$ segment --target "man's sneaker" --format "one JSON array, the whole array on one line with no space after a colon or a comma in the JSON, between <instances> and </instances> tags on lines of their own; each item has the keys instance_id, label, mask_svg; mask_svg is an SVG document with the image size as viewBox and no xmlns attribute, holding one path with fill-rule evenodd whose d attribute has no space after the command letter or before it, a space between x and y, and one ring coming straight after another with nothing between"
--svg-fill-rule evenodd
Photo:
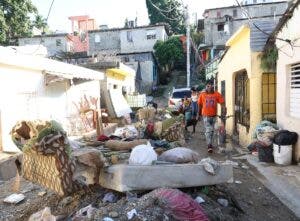
<instances>
[{"instance_id":1,"label":"man's sneaker","mask_svg":"<svg viewBox=\"0 0 300 221\"><path fill-rule=\"evenodd\" d=\"M212 145L208 145L208 153L213 153L213 149Z\"/></svg>"}]
</instances>

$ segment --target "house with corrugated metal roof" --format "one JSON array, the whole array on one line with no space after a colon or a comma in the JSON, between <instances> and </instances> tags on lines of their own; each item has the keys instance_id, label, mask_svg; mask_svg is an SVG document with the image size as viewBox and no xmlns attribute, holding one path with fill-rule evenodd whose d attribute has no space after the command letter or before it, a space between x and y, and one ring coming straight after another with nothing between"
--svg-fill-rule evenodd
<instances>
[{"instance_id":1,"label":"house with corrugated metal roof","mask_svg":"<svg viewBox=\"0 0 300 221\"><path fill-rule=\"evenodd\" d=\"M272 121L276 121L276 76L274 71L266 71L261 68L261 55L269 35L277 25L277 21L257 21L241 26L226 43L227 50L221 59L218 70L218 88L225 98L226 102L227 110L228 115L233 115L233 117L228 119L226 123L226 128L229 134L238 139L239 143L244 146L251 142L253 132L257 124L264 119Z\"/></svg>"},{"instance_id":2,"label":"house with corrugated metal roof","mask_svg":"<svg viewBox=\"0 0 300 221\"><path fill-rule=\"evenodd\" d=\"M93 119L93 113L88 113L83 117L84 110L92 109L99 110L100 106L100 82L104 77L104 73L81 67L37 56L22 54L11 48L0 47L0 146L0 151L15 152L20 151L11 140L10 131L17 121L22 120L34 120L38 119L45 120L55 120L61 123L70 136L76 132L88 132L94 130Z\"/></svg>"}]
</instances>

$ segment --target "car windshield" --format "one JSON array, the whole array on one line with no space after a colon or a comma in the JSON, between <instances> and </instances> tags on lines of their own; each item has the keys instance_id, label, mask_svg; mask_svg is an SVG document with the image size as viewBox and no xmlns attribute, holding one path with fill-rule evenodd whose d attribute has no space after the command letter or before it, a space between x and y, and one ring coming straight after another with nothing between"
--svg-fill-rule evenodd
<instances>
[{"instance_id":1,"label":"car windshield","mask_svg":"<svg viewBox=\"0 0 300 221\"><path fill-rule=\"evenodd\" d=\"M181 91L173 92L172 98L176 98L174 99L179 98L184 98L185 96L189 98L191 97L191 91L189 90L185 90L187 91Z\"/></svg>"}]
</instances>

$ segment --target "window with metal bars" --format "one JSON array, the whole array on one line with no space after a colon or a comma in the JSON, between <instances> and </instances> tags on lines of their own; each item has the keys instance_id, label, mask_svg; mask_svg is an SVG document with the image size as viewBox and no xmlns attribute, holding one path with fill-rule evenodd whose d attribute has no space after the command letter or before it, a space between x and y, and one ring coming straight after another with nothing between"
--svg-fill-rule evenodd
<instances>
[{"instance_id":1,"label":"window with metal bars","mask_svg":"<svg viewBox=\"0 0 300 221\"><path fill-rule=\"evenodd\" d=\"M276 74L274 73L264 73L262 76L262 119L267 120L268 120L275 123L276 121Z\"/></svg>"},{"instance_id":2,"label":"window with metal bars","mask_svg":"<svg viewBox=\"0 0 300 221\"><path fill-rule=\"evenodd\" d=\"M236 125L238 123L245 126L249 129L250 123L250 83L246 71L242 71L236 75L235 82L235 121Z\"/></svg>"},{"instance_id":3,"label":"window with metal bars","mask_svg":"<svg viewBox=\"0 0 300 221\"><path fill-rule=\"evenodd\" d=\"M290 82L290 103L289 108L290 116L300 119L300 63L295 63L297 64L291 65Z\"/></svg>"}]
</instances>

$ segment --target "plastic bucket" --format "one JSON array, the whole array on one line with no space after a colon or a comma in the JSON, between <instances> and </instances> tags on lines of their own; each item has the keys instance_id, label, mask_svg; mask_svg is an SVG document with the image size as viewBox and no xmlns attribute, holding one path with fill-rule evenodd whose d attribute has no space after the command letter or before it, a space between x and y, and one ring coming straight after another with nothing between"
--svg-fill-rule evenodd
<instances>
[{"instance_id":1,"label":"plastic bucket","mask_svg":"<svg viewBox=\"0 0 300 221\"><path fill-rule=\"evenodd\" d=\"M290 165L292 162L292 145L278 145L274 143L273 146L273 150L274 160L276 164L285 165Z\"/></svg>"}]
</instances>

